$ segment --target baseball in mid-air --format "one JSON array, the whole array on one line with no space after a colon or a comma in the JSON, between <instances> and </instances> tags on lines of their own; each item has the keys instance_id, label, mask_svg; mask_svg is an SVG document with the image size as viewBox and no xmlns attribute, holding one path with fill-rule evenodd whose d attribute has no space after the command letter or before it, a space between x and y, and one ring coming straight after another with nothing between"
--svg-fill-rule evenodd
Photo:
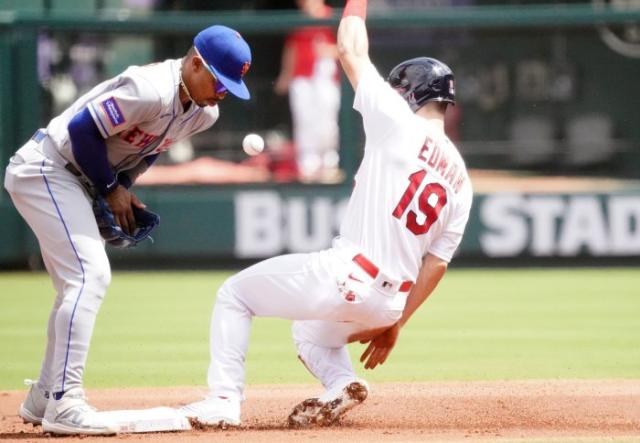
<instances>
[{"instance_id":1,"label":"baseball in mid-air","mask_svg":"<svg viewBox=\"0 0 640 443\"><path fill-rule=\"evenodd\" d=\"M243 149L245 153L251 156L257 155L263 151L264 147L264 140L260 135L253 133L246 135L243 140L242 145Z\"/></svg>"}]
</instances>

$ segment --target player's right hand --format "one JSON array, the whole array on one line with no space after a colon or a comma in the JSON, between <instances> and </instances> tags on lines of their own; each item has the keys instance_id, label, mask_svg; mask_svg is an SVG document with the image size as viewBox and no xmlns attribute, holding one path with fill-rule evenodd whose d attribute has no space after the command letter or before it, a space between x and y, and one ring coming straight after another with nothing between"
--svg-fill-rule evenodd
<instances>
[{"instance_id":1,"label":"player's right hand","mask_svg":"<svg viewBox=\"0 0 640 443\"><path fill-rule=\"evenodd\" d=\"M400 323L398 322L381 332L371 339L366 339L359 341L364 344L368 342L369 344L361 356L360 361L365 364L365 369L374 369L375 367L384 363L397 342L400 330Z\"/></svg>"},{"instance_id":2,"label":"player's right hand","mask_svg":"<svg viewBox=\"0 0 640 443\"><path fill-rule=\"evenodd\" d=\"M105 198L114 215L116 222L126 233L131 235L135 229L136 225L135 217L132 208L134 206L142 209L147 208L137 197L120 184L117 188L105 196Z\"/></svg>"}]
</instances>

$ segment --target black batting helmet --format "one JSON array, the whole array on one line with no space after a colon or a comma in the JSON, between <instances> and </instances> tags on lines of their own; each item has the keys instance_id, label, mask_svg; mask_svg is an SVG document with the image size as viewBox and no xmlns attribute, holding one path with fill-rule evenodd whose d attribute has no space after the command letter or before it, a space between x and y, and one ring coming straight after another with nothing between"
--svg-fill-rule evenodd
<instances>
[{"instance_id":1,"label":"black batting helmet","mask_svg":"<svg viewBox=\"0 0 640 443\"><path fill-rule=\"evenodd\" d=\"M425 57L419 57L402 62L391 70L388 79L389 84L394 88L399 91L414 112L429 101L445 102L455 104L455 97L454 76L452 71L448 66L436 59Z\"/></svg>"}]
</instances>

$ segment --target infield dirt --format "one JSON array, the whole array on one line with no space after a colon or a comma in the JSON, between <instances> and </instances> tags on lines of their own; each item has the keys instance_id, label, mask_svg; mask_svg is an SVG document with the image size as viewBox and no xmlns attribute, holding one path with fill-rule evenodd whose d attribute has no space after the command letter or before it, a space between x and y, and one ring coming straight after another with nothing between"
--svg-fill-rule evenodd
<instances>
[{"instance_id":1,"label":"infield dirt","mask_svg":"<svg viewBox=\"0 0 640 443\"><path fill-rule=\"evenodd\" d=\"M511 441L520 439L546 441L574 441L578 438L625 442L640 441L640 379L634 380L559 380L487 382L405 383L372 384L372 391L361 407L354 409L337 427L305 430L287 429L285 423L289 411L299 400L319 394L317 387L310 385L248 386L242 415L243 423L239 429L217 430L197 430L179 433L121 435L114 437L81 437L82 441L96 441L205 442L216 440L231 442L288 442L311 441L317 442L436 441ZM168 388L89 389L87 393L92 404L100 409L139 409L160 406L178 407L186 403L200 399L206 392L206 388ZM27 391L2 391L0 395L0 441L41 441L51 436L41 434L41 428L23 424L16 412ZM78 441L80 437L55 438L55 442Z\"/></svg>"}]
</instances>

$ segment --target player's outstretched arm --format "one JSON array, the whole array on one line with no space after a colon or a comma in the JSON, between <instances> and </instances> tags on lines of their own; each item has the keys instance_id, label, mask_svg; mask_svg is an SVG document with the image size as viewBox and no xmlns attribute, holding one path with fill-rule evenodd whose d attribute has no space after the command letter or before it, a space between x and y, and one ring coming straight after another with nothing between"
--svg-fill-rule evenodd
<instances>
[{"instance_id":1,"label":"player's outstretched arm","mask_svg":"<svg viewBox=\"0 0 640 443\"><path fill-rule=\"evenodd\" d=\"M369 45L365 21L366 16L367 0L347 0L341 21L339 25L337 37L337 45L339 58L344 71L354 89L356 89L360 78L365 68L371 63L368 52Z\"/></svg>"},{"instance_id":2,"label":"player's outstretched arm","mask_svg":"<svg viewBox=\"0 0 640 443\"><path fill-rule=\"evenodd\" d=\"M365 364L365 369L374 369L377 365L381 365L385 362L395 345L399 337L400 330L414 313L435 289L447 270L448 263L440 258L436 256L429 254L424 260L416 282L409 295L402 316L399 321L390 327L382 331L371 331L360 336L352 336L353 340L359 340L363 343L370 343L361 356L360 361Z\"/></svg>"},{"instance_id":3,"label":"player's outstretched arm","mask_svg":"<svg viewBox=\"0 0 640 443\"><path fill-rule=\"evenodd\" d=\"M448 265L446 261L432 254L428 254L424 259L416 283L413 287L408 297L401 319L399 320L400 326L404 326L413 314L431 294L435 289L446 272Z\"/></svg>"}]
</instances>

